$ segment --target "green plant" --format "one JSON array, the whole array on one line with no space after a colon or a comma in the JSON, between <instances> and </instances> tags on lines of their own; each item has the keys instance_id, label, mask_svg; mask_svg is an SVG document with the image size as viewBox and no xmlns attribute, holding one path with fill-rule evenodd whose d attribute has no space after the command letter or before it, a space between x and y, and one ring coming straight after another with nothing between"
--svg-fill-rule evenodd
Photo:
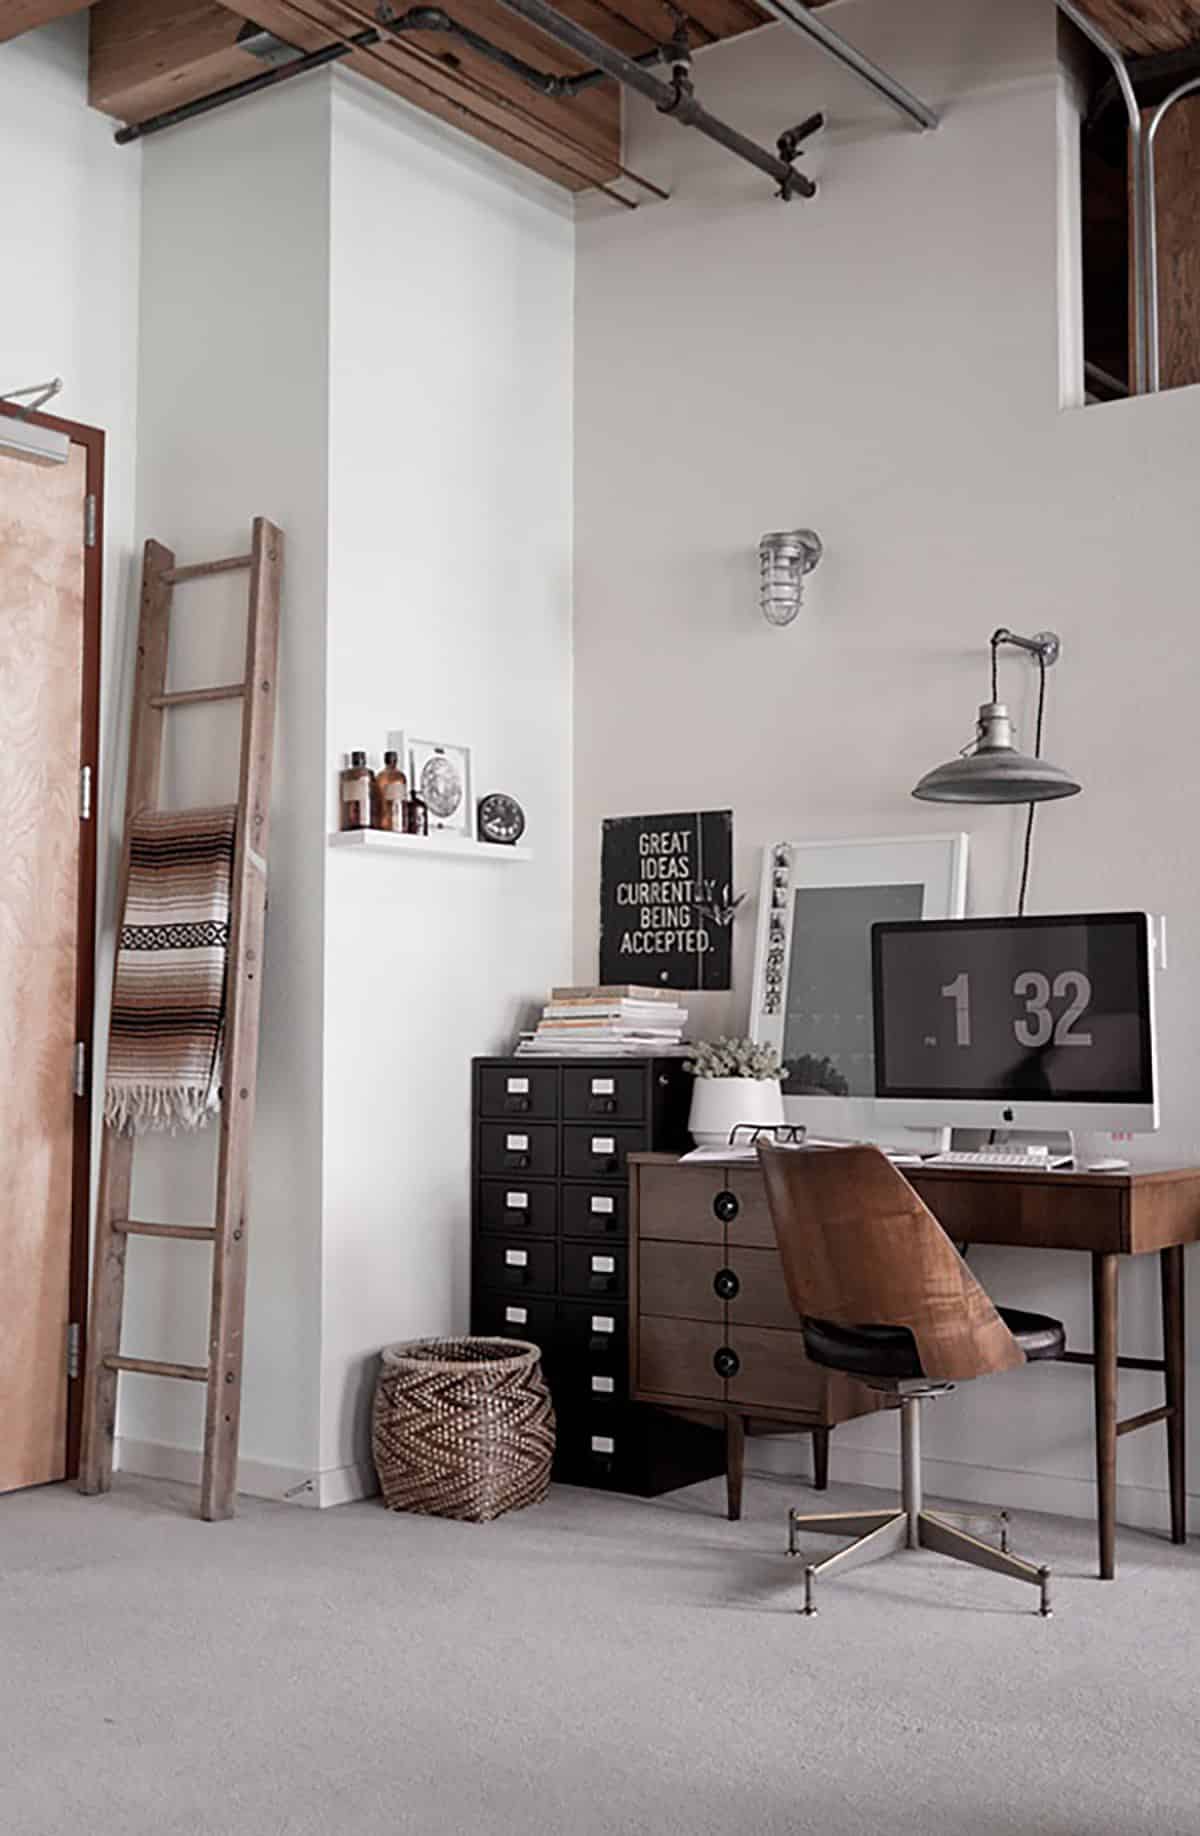
<instances>
[{"instance_id":1,"label":"green plant","mask_svg":"<svg viewBox=\"0 0 1200 1836\"><path fill-rule=\"evenodd\" d=\"M698 1078L743 1078L761 1081L786 1079L788 1073L781 1065L774 1045L761 1045L748 1038L727 1038L723 1035L715 1042L701 1042L695 1046L693 1056L684 1067Z\"/></svg>"}]
</instances>

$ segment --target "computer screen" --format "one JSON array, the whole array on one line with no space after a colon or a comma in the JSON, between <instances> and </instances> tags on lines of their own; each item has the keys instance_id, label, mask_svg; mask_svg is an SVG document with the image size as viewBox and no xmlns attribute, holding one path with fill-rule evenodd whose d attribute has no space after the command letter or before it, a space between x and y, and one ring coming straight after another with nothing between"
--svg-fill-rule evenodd
<instances>
[{"instance_id":1,"label":"computer screen","mask_svg":"<svg viewBox=\"0 0 1200 1836\"><path fill-rule=\"evenodd\" d=\"M1144 1110L1155 1102L1153 1011L1148 918L1140 913L879 923L871 930L877 1099L1022 1106L1022 1118L1009 1117L1005 1108L955 1120L988 1122L1032 1118L1027 1106L1090 1106L1111 1112ZM1141 1114L1129 1126L1156 1126Z\"/></svg>"}]
</instances>

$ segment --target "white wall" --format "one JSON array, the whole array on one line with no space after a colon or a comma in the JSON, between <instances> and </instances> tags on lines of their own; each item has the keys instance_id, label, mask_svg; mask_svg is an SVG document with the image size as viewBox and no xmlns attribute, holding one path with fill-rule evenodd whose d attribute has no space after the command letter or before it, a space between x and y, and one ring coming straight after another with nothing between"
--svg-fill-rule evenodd
<instances>
[{"instance_id":1,"label":"white wall","mask_svg":"<svg viewBox=\"0 0 1200 1836\"><path fill-rule=\"evenodd\" d=\"M312 1472L317 1456L320 1308L323 834L326 784L324 682L327 550L329 89L319 78L228 108L218 119L193 122L145 145L137 530L171 545L183 562L244 552L255 513L277 522L286 538L262 1043L250 1200L250 1248L242 1443L243 1485L280 1494ZM205 1361L209 1250L140 1240L131 1245L125 1343L141 1355ZM173 685L235 680L243 673L247 575L227 575L176 590L173 619ZM171 805L227 800L236 793L238 709L188 709L169 716L164 797ZM200 1445L203 1392L136 1377L122 1381L118 1429L125 1466L175 1471L168 1450ZM215 1129L193 1138L149 1139L139 1146L134 1201L140 1216L203 1220L212 1216Z\"/></svg>"},{"instance_id":2,"label":"white wall","mask_svg":"<svg viewBox=\"0 0 1200 1836\"><path fill-rule=\"evenodd\" d=\"M525 806L532 863L398 860L329 852L327 874L321 1495L354 1489L368 1452L367 1412L380 1344L468 1325L471 1055L509 1048L524 1013L569 966L571 442L573 227L563 196L356 80L339 77L334 90L331 295L330 544L327 740L329 827L337 826L332 767L354 746L378 758L391 728L472 745L478 790L509 789Z\"/></svg>"},{"instance_id":3,"label":"white wall","mask_svg":"<svg viewBox=\"0 0 1200 1836\"><path fill-rule=\"evenodd\" d=\"M1160 1002L1164 1129L1152 1152L1194 1162L1200 1156L1197 926L1200 868L1187 841L1199 532L1194 503L1198 392L1060 414L1055 162L1059 103L1052 7L1037 0L996 8L986 0L854 0L836 9L837 26L946 112L938 133L920 138L781 26L703 55L697 76L706 104L766 141L812 106L831 111L818 200L781 206L758 175L638 105L629 112L630 163L673 184L671 204L627 214L592 211L578 234L576 341L576 975L595 972L599 823L614 813L732 806L738 888L755 889L761 846L776 838L928 833L949 825L908 797L917 776L966 742L987 682L987 635L999 623L1061 631L1065 658L1051 679L1046 751L1080 775L1086 794L1039 816L1031 910L1143 907L1169 913L1177 946ZM1058 1368L980 1383L930 1413L935 1480L951 1491L1091 1511L1090 1382L1085 1370ZM999 1299L1060 1313L1078 1346L1091 1342L1085 1260L980 1250L972 1261ZM804 614L788 631L769 630L756 611L756 542L763 530L812 524L827 544ZM1022 812L963 812L972 842L970 905L977 913L1012 909ZM1162 1436L1122 1442L1122 1515L1164 1522ZM895 1465L890 1422L839 1430L833 1469L889 1484ZM1123 1351L1157 1354L1156 1270L1148 1263L1123 1273ZM738 921L734 993L694 1002L703 1032L746 1025L754 916ZM1004 687L1030 736L1033 671L1005 660ZM1130 1412L1160 1400L1152 1377L1121 1381ZM1193 1307L1193 1357L1200 1357L1200 1317Z\"/></svg>"}]
</instances>

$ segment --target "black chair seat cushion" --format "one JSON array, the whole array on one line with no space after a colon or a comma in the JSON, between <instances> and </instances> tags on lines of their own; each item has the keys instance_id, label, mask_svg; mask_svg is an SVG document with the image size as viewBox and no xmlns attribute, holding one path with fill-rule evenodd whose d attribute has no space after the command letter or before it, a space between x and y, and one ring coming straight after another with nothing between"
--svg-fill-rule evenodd
<instances>
[{"instance_id":1,"label":"black chair seat cushion","mask_svg":"<svg viewBox=\"0 0 1200 1836\"><path fill-rule=\"evenodd\" d=\"M923 1376L915 1340L907 1327L883 1326L845 1326L807 1318L802 1325L807 1355L815 1363L856 1376L901 1379L917 1379ZM1060 1359L1065 1349L1065 1328L1061 1322L1049 1316L1003 1307L997 1311L1029 1361Z\"/></svg>"}]
</instances>

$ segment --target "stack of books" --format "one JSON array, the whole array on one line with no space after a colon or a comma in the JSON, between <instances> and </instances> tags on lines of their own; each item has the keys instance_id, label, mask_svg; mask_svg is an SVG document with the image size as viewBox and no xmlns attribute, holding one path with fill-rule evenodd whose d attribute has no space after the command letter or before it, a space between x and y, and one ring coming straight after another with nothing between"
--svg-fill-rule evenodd
<instances>
[{"instance_id":1,"label":"stack of books","mask_svg":"<svg viewBox=\"0 0 1200 1836\"><path fill-rule=\"evenodd\" d=\"M535 1033L522 1035L516 1049L517 1056L684 1056L690 1048L683 1041L688 1015L671 990L626 985L613 987L554 988Z\"/></svg>"}]
</instances>

